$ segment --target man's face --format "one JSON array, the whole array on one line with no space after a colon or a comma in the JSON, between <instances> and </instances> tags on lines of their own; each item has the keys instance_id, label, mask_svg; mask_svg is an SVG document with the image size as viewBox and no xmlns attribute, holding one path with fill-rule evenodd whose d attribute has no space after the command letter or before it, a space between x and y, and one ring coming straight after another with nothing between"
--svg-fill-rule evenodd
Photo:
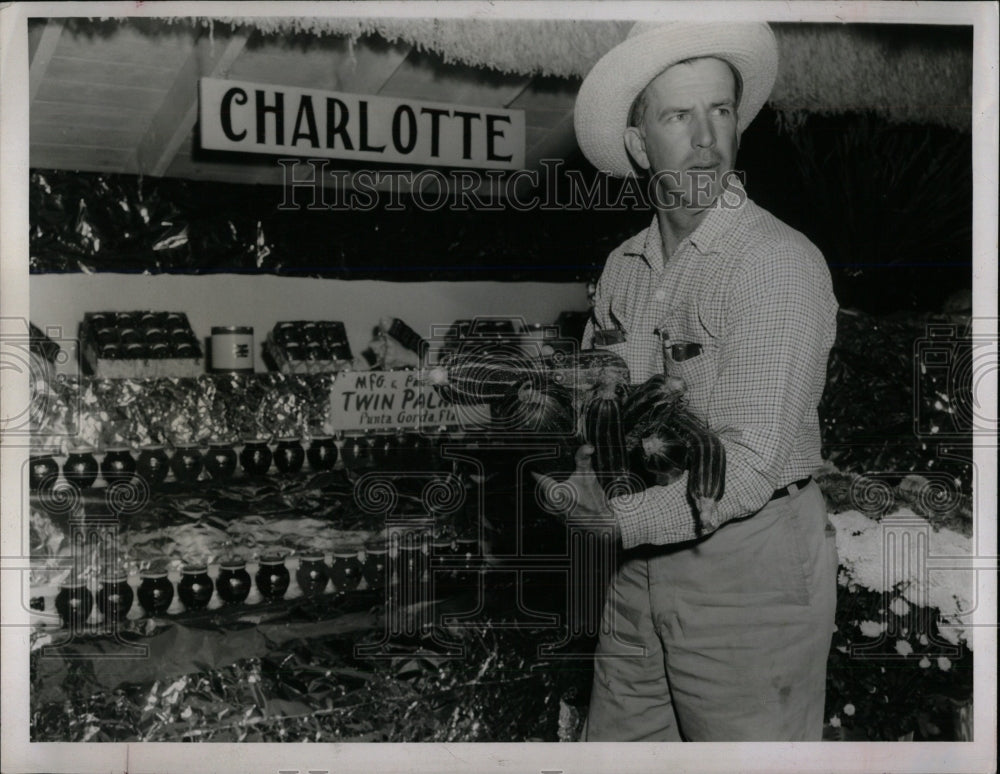
<instances>
[{"instance_id":1,"label":"man's face","mask_svg":"<svg viewBox=\"0 0 1000 774\"><path fill-rule=\"evenodd\" d=\"M729 65L716 58L702 58L670 67L650 82L645 91L646 108L639 126L627 128L625 135L626 146L638 165L657 177L660 206L667 206L678 194L687 208L700 209L710 206L720 193L723 177L733 169L738 143L735 96L736 82Z\"/></svg>"}]
</instances>

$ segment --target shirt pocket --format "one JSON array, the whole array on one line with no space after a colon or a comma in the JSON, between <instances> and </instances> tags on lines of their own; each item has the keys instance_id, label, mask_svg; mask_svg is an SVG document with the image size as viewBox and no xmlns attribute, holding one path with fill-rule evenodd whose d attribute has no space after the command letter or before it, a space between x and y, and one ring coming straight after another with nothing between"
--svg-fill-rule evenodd
<instances>
[{"instance_id":1,"label":"shirt pocket","mask_svg":"<svg viewBox=\"0 0 1000 774\"><path fill-rule=\"evenodd\" d=\"M667 334L672 345L663 356L664 370L668 375L682 379L685 383L688 406L696 413L704 417L707 409L712 388L717 376L717 358L713 339L707 333L699 322L697 314L687 315L675 312L667 315L662 322L662 328Z\"/></svg>"}]
</instances>

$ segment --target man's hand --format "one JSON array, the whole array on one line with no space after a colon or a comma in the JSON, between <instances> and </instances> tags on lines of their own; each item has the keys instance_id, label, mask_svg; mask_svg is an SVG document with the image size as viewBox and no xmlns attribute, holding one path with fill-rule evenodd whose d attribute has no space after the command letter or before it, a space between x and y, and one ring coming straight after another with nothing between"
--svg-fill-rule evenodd
<instances>
[{"instance_id":1,"label":"man's hand","mask_svg":"<svg viewBox=\"0 0 1000 774\"><path fill-rule=\"evenodd\" d=\"M376 330L376 337L369 343L368 348L377 355L379 368L419 367L420 363L419 355L391 337L389 332L395 318L390 317L381 317Z\"/></svg>"},{"instance_id":2,"label":"man's hand","mask_svg":"<svg viewBox=\"0 0 1000 774\"><path fill-rule=\"evenodd\" d=\"M591 459L595 449L590 445L583 445L577 451L575 457L576 469L567 480L560 482L544 474L532 473L539 485L548 511L561 517L567 521L605 522L613 527L617 538L618 528L617 522L609 507L606 495L593 469Z\"/></svg>"}]
</instances>

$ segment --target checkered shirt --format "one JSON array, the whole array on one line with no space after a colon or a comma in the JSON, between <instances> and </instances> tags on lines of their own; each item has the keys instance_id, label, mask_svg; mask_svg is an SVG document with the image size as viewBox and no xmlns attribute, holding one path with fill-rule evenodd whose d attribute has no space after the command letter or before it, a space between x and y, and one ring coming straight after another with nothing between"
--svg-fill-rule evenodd
<instances>
[{"instance_id":1,"label":"checkered shirt","mask_svg":"<svg viewBox=\"0 0 1000 774\"><path fill-rule=\"evenodd\" d=\"M750 201L741 187L733 186L665 263L656 217L649 228L629 239L610 254L596 290L594 315L600 328L613 329L617 320L626 333L626 343L611 345L628 362L632 381L638 384L663 369L686 380L688 407L722 438L728 456L725 489L717 517L722 522L753 514L766 504L776 489L807 476L822 462L817 408L825 383L828 354L835 338L837 305L826 260L807 238ZM696 538L695 515L687 493L687 473L670 485L653 487L636 496L611 498L610 506L619 524L625 549L644 544L664 545ZM700 343L702 353L679 362L664 357L657 329L673 343ZM583 347L591 347L595 325L591 321L584 332Z\"/></svg>"}]
</instances>

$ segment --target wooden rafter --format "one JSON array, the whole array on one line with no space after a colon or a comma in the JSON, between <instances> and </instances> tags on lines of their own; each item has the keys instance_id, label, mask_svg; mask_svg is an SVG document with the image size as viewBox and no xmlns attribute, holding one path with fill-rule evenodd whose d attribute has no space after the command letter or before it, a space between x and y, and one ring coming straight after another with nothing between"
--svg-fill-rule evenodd
<instances>
[{"instance_id":1,"label":"wooden rafter","mask_svg":"<svg viewBox=\"0 0 1000 774\"><path fill-rule=\"evenodd\" d=\"M203 37L197 40L152 120L136 151L136 160L140 172L156 177L163 177L178 151L192 131L196 122L198 105L197 86L199 77L218 77L226 74L229 69L245 48L249 33L237 33L225 40L224 46L217 37L213 43Z\"/></svg>"},{"instance_id":2,"label":"wooden rafter","mask_svg":"<svg viewBox=\"0 0 1000 774\"><path fill-rule=\"evenodd\" d=\"M63 22L57 19L51 19L47 22L31 61L29 75L29 99L33 102L36 95L40 88L47 70L63 32Z\"/></svg>"}]
</instances>

